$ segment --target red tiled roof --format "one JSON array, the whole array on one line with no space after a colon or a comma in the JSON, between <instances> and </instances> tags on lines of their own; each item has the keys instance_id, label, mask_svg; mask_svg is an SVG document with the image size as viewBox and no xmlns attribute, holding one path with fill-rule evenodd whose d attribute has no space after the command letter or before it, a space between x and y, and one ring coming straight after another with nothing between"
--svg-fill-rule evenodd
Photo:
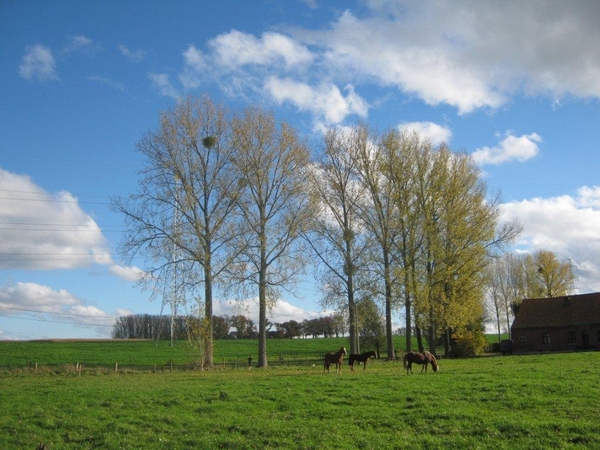
<instances>
[{"instance_id":1,"label":"red tiled roof","mask_svg":"<svg viewBox=\"0 0 600 450\"><path fill-rule=\"evenodd\" d=\"M540 328L553 327L576 326L595 324L600 324L600 293L593 293L589 294L575 295L561 297L530 299L524 299L517 313L512 326L513 329Z\"/></svg>"}]
</instances>

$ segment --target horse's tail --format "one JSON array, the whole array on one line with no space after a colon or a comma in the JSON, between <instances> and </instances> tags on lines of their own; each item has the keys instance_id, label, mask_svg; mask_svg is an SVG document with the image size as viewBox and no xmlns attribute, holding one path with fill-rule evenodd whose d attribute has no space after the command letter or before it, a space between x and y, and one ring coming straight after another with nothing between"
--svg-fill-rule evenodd
<instances>
[{"instance_id":1,"label":"horse's tail","mask_svg":"<svg viewBox=\"0 0 600 450\"><path fill-rule=\"evenodd\" d=\"M407 354L405 354L403 360L403 366L406 370L407 366Z\"/></svg>"}]
</instances>

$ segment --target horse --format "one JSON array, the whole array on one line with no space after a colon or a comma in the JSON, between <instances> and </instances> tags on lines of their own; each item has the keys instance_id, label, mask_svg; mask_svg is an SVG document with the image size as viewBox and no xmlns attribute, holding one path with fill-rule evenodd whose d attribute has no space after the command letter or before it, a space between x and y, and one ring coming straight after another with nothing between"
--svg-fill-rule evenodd
<instances>
[{"instance_id":1,"label":"horse","mask_svg":"<svg viewBox=\"0 0 600 450\"><path fill-rule=\"evenodd\" d=\"M336 353L331 352L325 353L324 373L326 369L329 374L330 364L336 364L336 373L341 373L342 364L343 360L343 355L347 354L345 347L341 347Z\"/></svg>"},{"instance_id":2,"label":"horse","mask_svg":"<svg viewBox=\"0 0 600 450\"><path fill-rule=\"evenodd\" d=\"M421 374L424 369L427 373L427 365L431 364L434 372L437 372L439 368L437 361L434 355L427 351L422 352L424 353L414 352L410 352L406 353L403 360L403 364L407 371L408 376L409 370L412 375L412 363L422 364Z\"/></svg>"},{"instance_id":3,"label":"horse","mask_svg":"<svg viewBox=\"0 0 600 450\"><path fill-rule=\"evenodd\" d=\"M376 352L374 351L370 351L360 354L350 354L349 357L349 364L352 371L354 371L353 367L356 361L359 365L362 361L364 364L363 370L366 370L366 365L368 360L372 357L376 357Z\"/></svg>"}]
</instances>

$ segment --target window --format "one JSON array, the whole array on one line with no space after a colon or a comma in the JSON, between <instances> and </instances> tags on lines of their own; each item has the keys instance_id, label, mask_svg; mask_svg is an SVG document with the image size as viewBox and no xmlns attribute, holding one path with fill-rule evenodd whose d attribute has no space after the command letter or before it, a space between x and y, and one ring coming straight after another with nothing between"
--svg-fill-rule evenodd
<instances>
[{"instance_id":1,"label":"window","mask_svg":"<svg viewBox=\"0 0 600 450\"><path fill-rule=\"evenodd\" d=\"M542 336L542 343L543 345L547 345L550 344L550 334L548 333L543 333Z\"/></svg>"},{"instance_id":2,"label":"window","mask_svg":"<svg viewBox=\"0 0 600 450\"><path fill-rule=\"evenodd\" d=\"M568 334L568 344L576 344L576 333L573 331L569 331Z\"/></svg>"}]
</instances>

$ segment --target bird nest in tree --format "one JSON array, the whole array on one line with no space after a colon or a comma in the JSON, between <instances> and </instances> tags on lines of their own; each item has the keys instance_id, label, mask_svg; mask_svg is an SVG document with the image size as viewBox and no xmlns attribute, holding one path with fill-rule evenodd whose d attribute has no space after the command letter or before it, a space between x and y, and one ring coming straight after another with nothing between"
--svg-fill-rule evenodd
<instances>
[{"instance_id":1,"label":"bird nest in tree","mask_svg":"<svg viewBox=\"0 0 600 450\"><path fill-rule=\"evenodd\" d=\"M202 141L203 145L207 148L211 148L215 145L217 140L216 137L212 136L206 136Z\"/></svg>"}]
</instances>

